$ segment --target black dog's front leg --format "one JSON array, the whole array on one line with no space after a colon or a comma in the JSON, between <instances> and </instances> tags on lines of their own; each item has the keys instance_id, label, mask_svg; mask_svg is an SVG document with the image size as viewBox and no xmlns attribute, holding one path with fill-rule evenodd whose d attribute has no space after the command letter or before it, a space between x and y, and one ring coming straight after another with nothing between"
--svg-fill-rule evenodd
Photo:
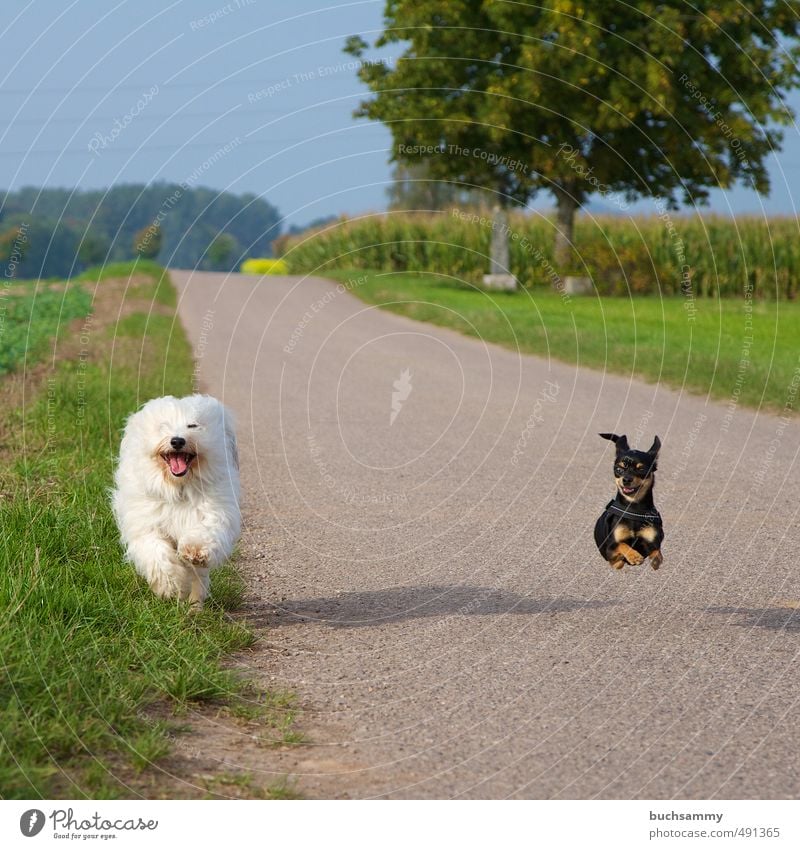
<instances>
[{"instance_id":1,"label":"black dog's front leg","mask_svg":"<svg viewBox=\"0 0 800 849\"><path fill-rule=\"evenodd\" d=\"M615 569L622 569L625 564L638 565L643 562L644 556L635 548L636 542L635 535L631 527L623 521L615 522L608 520L608 513L598 520L595 530L595 537L600 553L610 564Z\"/></svg>"},{"instance_id":2,"label":"black dog's front leg","mask_svg":"<svg viewBox=\"0 0 800 849\"><path fill-rule=\"evenodd\" d=\"M637 533L637 546L645 558L649 558L651 567L656 571L663 562L663 556L661 552L661 547L664 536L663 532L659 527L653 526L646 526Z\"/></svg>"},{"instance_id":3,"label":"black dog's front leg","mask_svg":"<svg viewBox=\"0 0 800 849\"><path fill-rule=\"evenodd\" d=\"M633 547L624 542L618 543L613 552L613 559L610 561L613 568L621 569L626 562L630 565L639 565L644 561L645 557Z\"/></svg>"}]
</instances>

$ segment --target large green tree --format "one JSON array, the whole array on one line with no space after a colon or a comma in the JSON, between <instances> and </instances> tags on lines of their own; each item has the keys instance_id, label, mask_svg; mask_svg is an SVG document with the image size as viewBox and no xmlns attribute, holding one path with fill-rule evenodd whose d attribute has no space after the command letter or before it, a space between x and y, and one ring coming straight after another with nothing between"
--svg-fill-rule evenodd
<instances>
[{"instance_id":1,"label":"large green tree","mask_svg":"<svg viewBox=\"0 0 800 849\"><path fill-rule=\"evenodd\" d=\"M779 147L783 135L775 128L794 119L783 98L798 81L800 6L799 0L708 0L652 2L605 0L527 3L492 0L386 0L384 29L374 47L405 46L397 62L364 62L358 74L375 95L361 104L358 115L385 122L393 134L393 161L412 163L424 161L433 177L486 187L507 201L526 202L542 189L554 194L557 209L556 258L563 265L569 265L575 212L593 193L628 200L652 194L674 209L680 202L704 203L711 187L729 187L739 179L763 193L770 189L764 158ZM369 45L359 37L352 37L345 50L361 57Z\"/></svg>"}]
</instances>

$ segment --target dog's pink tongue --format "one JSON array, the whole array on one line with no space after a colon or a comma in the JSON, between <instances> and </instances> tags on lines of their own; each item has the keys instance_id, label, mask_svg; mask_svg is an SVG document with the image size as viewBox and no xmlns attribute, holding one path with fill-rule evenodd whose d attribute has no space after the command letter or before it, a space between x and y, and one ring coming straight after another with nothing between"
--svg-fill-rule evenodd
<instances>
[{"instance_id":1,"label":"dog's pink tongue","mask_svg":"<svg viewBox=\"0 0 800 849\"><path fill-rule=\"evenodd\" d=\"M187 470L187 464L184 454L169 454L169 463L171 471L174 475L179 475L183 473Z\"/></svg>"}]
</instances>

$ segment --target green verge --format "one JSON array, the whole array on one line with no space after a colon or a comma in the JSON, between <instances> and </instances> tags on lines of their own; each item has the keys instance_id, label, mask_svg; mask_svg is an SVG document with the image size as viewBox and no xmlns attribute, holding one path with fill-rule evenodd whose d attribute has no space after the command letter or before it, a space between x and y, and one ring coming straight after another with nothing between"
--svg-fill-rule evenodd
<instances>
[{"instance_id":1,"label":"green verge","mask_svg":"<svg viewBox=\"0 0 800 849\"><path fill-rule=\"evenodd\" d=\"M43 359L50 341L59 337L72 320L87 315L91 306L91 293L85 284L99 284L106 279L127 279L132 281L127 296L145 299L154 303L172 306L176 304L176 295L164 270L155 263L144 259L128 263L115 263L90 269L69 281L6 280L0 287L0 375L9 373L22 365L31 366Z\"/></svg>"},{"instance_id":2,"label":"green verge","mask_svg":"<svg viewBox=\"0 0 800 849\"><path fill-rule=\"evenodd\" d=\"M259 692L220 664L225 655L253 643L253 632L225 614L242 600L243 584L232 566L214 572L211 604L193 616L185 604L157 599L123 560L108 500L114 457L124 419L146 398L166 393L185 394L191 391L192 360L190 346L178 324L159 315L150 325L131 319L111 341L106 333L85 329L91 356L60 362L42 378L28 407L3 411L1 433L6 433L0 463L0 613L4 626L0 634L0 795L5 798L110 798L137 795L129 787L143 771L151 770L150 785L160 777L153 765L167 754L177 730L169 715L203 703L286 734L293 714L292 696ZM154 293L164 284L160 268L149 287Z\"/></svg>"},{"instance_id":3,"label":"green verge","mask_svg":"<svg viewBox=\"0 0 800 849\"><path fill-rule=\"evenodd\" d=\"M649 296L619 297L562 297L559 293L543 288L511 293L490 293L442 276L354 271L325 273L345 283L351 292L366 302L418 320L430 322L516 350L680 388L726 401L734 397L747 406L781 410L793 405L800 363L796 341L800 336L800 303L774 300L658 298Z\"/></svg>"},{"instance_id":4,"label":"green verge","mask_svg":"<svg viewBox=\"0 0 800 849\"><path fill-rule=\"evenodd\" d=\"M60 328L73 319L86 315L90 307L91 297L85 289L76 287L66 292L45 291L34 294L7 295L0 305L0 375L11 372L24 361L31 363L41 359L48 341L57 335Z\"/></svg>"},{"instance_id":5,"label":"green verge","mask_svg":"<svg viewBox=\"0 0 800 849\"><path fill-rule=\"evenodd\" d=\"M168 279L168 275L163 267L159 265L154 261L140 258L132 261L111 263L90 268L73 279L77 281L97 282L107 279L114 279L127 278L138 273L151 278L155 281Z\"/></svg>"}]
</instances>

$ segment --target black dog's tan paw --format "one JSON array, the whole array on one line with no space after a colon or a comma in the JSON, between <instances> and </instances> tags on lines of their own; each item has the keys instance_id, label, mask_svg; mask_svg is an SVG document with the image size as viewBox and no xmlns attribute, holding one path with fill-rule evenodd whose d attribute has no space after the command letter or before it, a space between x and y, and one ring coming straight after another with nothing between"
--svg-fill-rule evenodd
<instances>
[{"instance_id":1,"label":"black dog's tan paw","mask_svg":"<svg viewBox=\"0 0 800 849\"><path fill-rule=\"evenodd\" d=\"M644 558L642 555L630 546L625 543L620 543L616 550L615 559L621 558L627 563L631 565L639 565L643 562Z\"/></svg>"},{"instance_id":2,"label":"black dog's tan paw","mask_svg":"<svg viewBox=\"0 0 800 849\"><path fill-rule=\"evenodd\" d=\"M651 567L655 570L659 569L663 562L663 556L660 551L657 550L650 555L650 563Z\"/></svg>"},{"instance_id":3,"label":"black dog's tan paw","mask_svg":"<svg viewBox=\"0 0 800 849\"><path fill-rule=\"evenodd\" d=\"M208 549L200 543L190 543L184 543L178 548L178 553L181 558L194 566L201 567L207 565L209 557Z\"/></svg>"}]
</instances>

